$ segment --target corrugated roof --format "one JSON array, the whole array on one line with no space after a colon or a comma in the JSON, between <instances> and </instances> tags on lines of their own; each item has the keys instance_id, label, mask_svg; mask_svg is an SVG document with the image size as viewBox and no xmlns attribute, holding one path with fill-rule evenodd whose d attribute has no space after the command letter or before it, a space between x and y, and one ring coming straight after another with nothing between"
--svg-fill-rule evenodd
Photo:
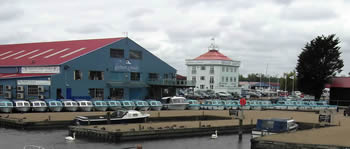
<instances>
[{"instance_id":1,"label":"corrugated roof","mask_svg":"<svg viewBox=\"0 0 350 149\"><path fill-rule=\"evenodd\" d=\"M102 47L123 39L124 37L120 38L116 38L96 39L82 40L64 41L48 42L32 43L14 44L4 45L0 45L0 67L17 66L31 66L54 65L58 65L74 59L78 57L94 51Z\"/></svg>"},{"instance_id":2,"label":"corrugated roof","mask_svg":"<svg viewBox=\"0 0 350 149\"><path fill-rule=\"evenodd\" d=\"M332 84L331 82L330 87L345 88L350 88L350 77L335 77L337 78L332 78Z\"/></svg>"},{"instance_id":3,"label":"corrugated roof","mask_svg":"<svg viewBox=\"0 0 350 149\"><path fill-rule=\"evenodd\" d=\"M217 50L209 50L208 52L203 54L193 60L224 60L231 61L233 60L228 57L224 55Z\"/></svg>"},{"instance_id":4,"label":"corrugated roof","mask_svg":"<svg viewBox=\"0 0 350 149\"><path fill-rule=\"evenodd\" d=\"M32 77L48 76L50 76L54 74L52 73L0 73L0 79L16 78Z\"/></svg>"}]
</instances>

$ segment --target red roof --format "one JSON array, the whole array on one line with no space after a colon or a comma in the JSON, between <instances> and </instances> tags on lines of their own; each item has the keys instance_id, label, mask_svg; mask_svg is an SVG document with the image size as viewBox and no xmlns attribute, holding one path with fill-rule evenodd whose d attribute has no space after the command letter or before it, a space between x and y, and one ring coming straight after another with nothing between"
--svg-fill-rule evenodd
<instances>
[{"instance_id":1,"label":"red roof","mask_svg":"<svg viewBox=\"0 0 350 149\"><path fill-rule=\"evenodd\" d=\"M96 39L85 40L63 41L50 42L30 43L18 44L0 45L0 67L13 66L29 66L52 65L58 65L74 59L80 56L87 54L105 46L120 40L124 38L118 38Z\"/></svg>"},{"instance_id":2,"label":"red roof","mask_svg":"<svg viewBox=\"0 0 350 149\"><path fill-rule=\"evenodd\" d=\"M207 53L203 54L193 60L224 60L231 61L233 60L228 57L224 55L217 50L209 50Z\"/></svg>"},{"instance_id":3,"label":"red roof","mask_svg":"<svg viewBox=\"0 0 350 149\"><path fill-rule=\"evenodd\" d=\"M350 77L335 77L337 78L332 78L332 84L331 82L330 87L345 88L350 88Z\"/></svg>"},{"instance_id":4,"label":"red roof","mask_svg":"<svg viewBox=\"0 0 350 149\"><path fill-rule=\"evenodd\" d=\"M47 76L53 75L53 73L40 73L42 74L36 73L37 74L31 73L0 73L0 79L16 78L31 77Z\"/></svg>"}]
</instances>

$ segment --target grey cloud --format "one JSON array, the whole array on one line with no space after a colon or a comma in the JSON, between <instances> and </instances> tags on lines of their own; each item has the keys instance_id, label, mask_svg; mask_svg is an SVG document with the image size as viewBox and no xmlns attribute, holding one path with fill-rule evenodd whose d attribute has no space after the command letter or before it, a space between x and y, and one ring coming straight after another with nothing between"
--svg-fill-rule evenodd
<instances>
[{"instance_id":1,"label":"grey cloud","mask_svg":"<svg viewBox=\"0 0 350 149\"><path fill-rule=\"evenodd\" d=\"M315 8L309 7L303 7L301 8L290 8L284 9L282 13L281 14L281 19L290 20L303 20L307 21L320 20L334 19L338 16L334 10L331 9L333 8L321 8L313 7Z\"/></svg>"},{"instance_id":2,"label":"grey cloud","mask_svg":"<svg viewBox=\"0 0 350 149\"><path fill-rule=\"evenodd\" d=\"M72 33L86 34L90 34L95 33L102 32L103 30L102 26L101 26L97 24L89 24L85 25L79 26L68 28L64 31Z\"/></svg>"},{"instance_id":3,"label":"grey cloud","mask_svg":"<svg viewBox=\"0 0 350 149\"><path fill-rule=\"evenodd\" d=\"M128 16L132 18L137 17L141 17L145 15L153 14L155 12L151 9L145 8L137 8L128 13Z\"/></svg>"},{"instance_id":4,"label":"grey cloud","mask_svg":"<svg viewBox=\"0 0 350 149\"><path fill-rule=\"evenodd\" d=\"M143 21L140 19L134 19L128 22L128 28L133 31L142 32L146 32L157 31L158 29L156 25L157 24L155 24L151 21Z\"/></svg>"}]
</instances>

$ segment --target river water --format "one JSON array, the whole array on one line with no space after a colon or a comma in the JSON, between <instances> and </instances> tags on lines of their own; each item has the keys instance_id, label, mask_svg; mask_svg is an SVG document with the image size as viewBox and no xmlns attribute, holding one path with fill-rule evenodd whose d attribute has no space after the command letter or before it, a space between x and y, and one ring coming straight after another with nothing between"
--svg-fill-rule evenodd
<instances>
[{"instance_id":1,"label":"river water","mask_svg":"<svg viewBox=\"0 0 350 149\"><path fill-rule=\"evenodd\" d=\"M29 131L0 128L0 149L23 149L24 146L29 145L35 145L44 147L46 149L124 149L134 147L138 144L142 145L144 149L250 149L250 134L244 134L241 142L238 141L238 134L226 135L221 135L218 133L219 137L216 139L210 139L210 136L194 137L181 138L171 139L151 140L139 141L132 141L121 143L114 143L94 142L94 141L76 138L76 140L72 142L68 142L63 139L67 136L68 132L67 130L61 130Z\"/></svg>"}]
</instances>

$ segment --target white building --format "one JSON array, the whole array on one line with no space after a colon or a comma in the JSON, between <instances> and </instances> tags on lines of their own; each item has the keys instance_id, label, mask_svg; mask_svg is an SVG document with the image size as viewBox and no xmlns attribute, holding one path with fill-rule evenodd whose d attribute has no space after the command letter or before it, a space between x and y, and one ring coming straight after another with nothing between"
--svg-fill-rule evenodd
<instances>
[{"instance_id":1,"label":"white building","mask_svg":"<svg viewBox=\"0 0 350 149\"><path fill-rule=\"evenodd\" d=\"M235 61L224 55L219 52L212 44L209 48L209 52L205 53L194 59L186 59L187 71L187 80L192 80L196 82L195 90L213 90L216 92L236 92L240 94L242 92L238 86L239 82L239 71L240 61Z\"/></svg>"}]
</instances>

